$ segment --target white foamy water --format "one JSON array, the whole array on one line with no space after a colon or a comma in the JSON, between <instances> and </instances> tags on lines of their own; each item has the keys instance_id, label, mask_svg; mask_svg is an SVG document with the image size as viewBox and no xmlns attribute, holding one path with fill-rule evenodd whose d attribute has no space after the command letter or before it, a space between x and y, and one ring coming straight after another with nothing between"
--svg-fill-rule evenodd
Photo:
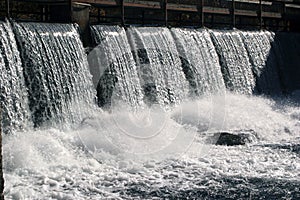
<instances>
[{"instance_id":1,"label":"white foamy water","mask_svg":"<svg viewBox=\"0 0 300 200\"><path fill-rule=\"evenodd\" d=\"M207 30L203 29L196 30L190 29L173 28L171 31L176 43L177 48L179 53L182 64L182 69L185 74L186 79L188 80L190 85L190 89L194 95L201 95L209 93L216 93L220 91L224 91L225 86L221 71L221 67L219 63L219 59L212 41L209 33Z\"/></svg>"},{"instance_id":2,"label":"white foamy water","mask_svg":"<svg viewBox=\"0 0 300 200\"><path fill-rule=\"evenodd\" d=\"M144 99L145 103L150 104L156 103L164 107L168 107L171 105L176 105L186 99L188 94L189 86L181 67L181 63L174 39L169 29L158 27L130 27L127 32L129 42L134 53L138 68L138 72L145 97Z\"/></svg>"},{"instance_id":3,"label":"white foamy water","mask_svg":"<svg viewBox=\"0 0 300 200\"><path fill-rule=\"evenodd\" d=\"M95 108L94 103L95 94L92 84L92 78L89 72L87 59L82 44L80 40L80 36L73 25L69 24L26 23L13 23L15 35L20 46L20 52L23 66L20 70L22 75L24 74L26 90L28 91L29 105L33 123L35 127L43 126L56 127L61 124L67 125L68 124L77 123L88 113Z\"/></svg>"},{"instance_id":4,"label":"white foamy water","mask_svg":"<svg viewBox=\"0 0 300 200\"><path fill-rule=\"evenodd\" d=\"M169 192L173 192L176 198L176 192L194 190L206 190L212 192L223 185L216 179L224 177L264 178L269 179L296 181L300 179L300 161L299 152L284 148L272 148L272 145L300 144L300 111L299 107L286 100L272 100L260 97L253 97L226 93L225 97L217 97L213 96L186 103L167 113L155 108L134 113L130 113L121 110L101 113L96 117L86 118L75 130L64 131L56 129L38 130L3 136L4 173L5 177L5 199L133 199L149 199L158 195L162 197ZM240 130L251 129L257 133L258 139L255 143L232 147L212 145L207 142L211 134L220 130Z\"/></svg>"},{"instance_id":5,"label":"white foamy water","mask_svg":"<svg viewBox=\"0 0 300 200\"><path fill-rule=\"evenodd\" d=\"M3 132L6 133L10 133L15 131L19 131L25 128L30 125L29 119L30 115L28 104L28 94L25 88L24 76L22 72L22 65L21 60L16 44L17 44L13 33L11 25L7 22L0 22L0 72L1 70L0 79L0 91L1 89L0 97L1 101L0 105L1 109L1 120L0 124Z\"/></svg>"},{"instance_id":6,"label":"white foamy water","mask_svg":"<svg viewBox=\"0 0 300 200\"><path fill-rule=\"evenodd\" d=\"M89 54L88 58L90 70L93 77L93 81L94 85L97 90L98 101L98 105L104 107L104 106L109 107L114 105L117 101L121 101L124 104L129 105L132 107L138 107L142 105L143 96L140 81L138 76L137 67L132 54L124 28L117 26L104 26L98 25L96 26L92 26L91 30L95 42L98 46Z\"/></svg>"},{"instance_id":7,"label":"white foamy water","mask_svg":"<svg viewBox=\"0 0 300 200\"><path fill-rule=\"evenodd\" d=\"M214 41L215 48L219 56L223 75L225 84L227 89L229 89L238 93L247 94L252 94L255 86L255 81L253 73L251 68L251 64L245 47L241 37L238 30L230 31L222 31L210 30L212 39L213 43Z\"/></svg>"}]
</instances>

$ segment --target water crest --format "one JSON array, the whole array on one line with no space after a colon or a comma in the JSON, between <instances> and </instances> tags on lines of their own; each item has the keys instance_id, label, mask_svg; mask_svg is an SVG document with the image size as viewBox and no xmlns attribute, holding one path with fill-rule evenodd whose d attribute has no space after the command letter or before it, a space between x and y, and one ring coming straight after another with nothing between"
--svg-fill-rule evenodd
<instances>
[{"instance_id":1,"label":"water crest","mask_svg":"<svg viewBox=\"0 0 300 200\"><path fill-rule=\"evenodd\" d=\"M219 59L214 46L211 39L208 31L204 29L195 30L189 29L174 28L171 29L173 37L175 38L176 43L182 64L182 70L184 71L186 78L189 82L191 89L192 93L199 96L199 95L215 93L222 91L224 91L225 87L221 71L221 68L219 63Z\"/></svg>"},{"instance_id":2,"label":"water crest","mask_svg":"<svg viewBox=\"0 0 300 200\"><path fill-rule=\"evenodd\" d=\"M182 65L176 45L171 33L168 28L152 27L151 28L145 27L133 27L128 29L128 34L132 49L133 49L136 60L143 90L146 97L145 99L146 103L150 104L155 103L165 107L178 104L184 100L187 96L189 88L188 82L186 80L182 69Z\"/></svg>"},{"instance_id":3,"label":"water crest","mask_svg":"<svg viewBox=\"0 0 300 200\"><path fill-rule=\"evenodd\" d=\"M14 131L18 131L23 130L27 126L29 122L30 112L28 106L28 96L27 91L25 85L23 72L21 60L12 29L11 25L7 22L0 22L0 83L1 93L0 91L1 106L0 110L1 114L1 126L4 133L10 133Z\"/></svg>"},{"instance_id":4,"label":"water crest","mask_svg":"<svg viewBox=\"0 0 300 200\"><path fill-rule=\"evenodd\" d=\"M125 30L118 26L102 26L99 25L91 27L92 33L96 46L88 57L91 72L93 76L93 81L94 85L97 89L98 103L99 106L107 107L111 107L111 104L120 104L125 103L129 107L138 107L142 106L143 95L137 71L137 68L127 39Z\"/></svg>"},{"instance_id":5,"label":"water crest","mask_svg":"<svg viewBox=\"0 0 300 200\"><path fill-rule=\"evenodd\" d=\"M48 125L52 126L65 125L78 122L90 113L89 107L92 108L94 103L94 90L92 86L91 76L88 70L88 65L86 55L84 51L80 37L74 26L70 24L50 24L28 23L15 23L14 27L20 47L23 62L26 86L28 87L29 99L29 105L35 126Z\"/></svg>"},{"instance_id":6,"label":"water crest","mask_svg":"<svg viewBox=\"0 0 300 200\"><path fill-rule=\"evenodd\" d=\"M240 33L243 40L249 56L250 61L253 67L253 71L256 78L256 88L259 93L268 94L280 94L282 90L281 89L281 84L278 72L279 72L277 61L274 50L272 48L272 44L274 41L274 33L266 31L252 31L254 32L246 31L241 31Z\"/></svg>"},{"instance_id":7,"label":"water crest","mask_svg":"<svg viewBox=\"0 0 300 200\"><path fill-rule=\"evenodd\" d=\"M232 31L211 31L211 35L217 52L218 53L221 64L223 76L227 89L234 91L238 93L247 94L252 94L254 90L255 86L255 81L250 62L248 55L242 40L240 36L239 31L236 30Z\"/></svg>"}]
</instances>

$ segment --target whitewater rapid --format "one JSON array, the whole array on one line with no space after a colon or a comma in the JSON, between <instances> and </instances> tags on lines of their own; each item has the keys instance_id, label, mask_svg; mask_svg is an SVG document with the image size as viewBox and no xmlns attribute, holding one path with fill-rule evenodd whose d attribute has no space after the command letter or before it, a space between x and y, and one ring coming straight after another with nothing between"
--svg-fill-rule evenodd
<instances>
[{"instance_id":1,"label":"whitewater rapid","mask_svg":"<svg viewBox=\"0 0 300 200\"><path fill-rule=\"evenodd\" d=\"M77 125L76 129L61 130L53 128L40 129L3 136L3 148L5 188L4 194L6 199L138 199L168 198L201 197L207 197L206 192L210 193L208 197L219 197L214 195L222 195L225 187L235 188L235 192L244 191L245 198L250 196L263 195L262 190L257 189L258 180L270 181L270 185L284 182L287 193L275 189L279 195L297 197L297 189L293 186L299 184L300 176L300 159L299 155L300 133L300 117L299 96L271 99L264 97L241 95L228 93L222 96L210 96L194 101L185 102L172 111L166 112L156 108L147 109L132 114L122 108L110 112L97 111ZM212 133L219 131L246 130L255 130L258 136L257 140L244 146L219 146L212 144L210 138ZM269 192L265 190L266 194L272 193L272 188ZM290 183L293 188L288 188Z\"/></svg>"}]
</instances>

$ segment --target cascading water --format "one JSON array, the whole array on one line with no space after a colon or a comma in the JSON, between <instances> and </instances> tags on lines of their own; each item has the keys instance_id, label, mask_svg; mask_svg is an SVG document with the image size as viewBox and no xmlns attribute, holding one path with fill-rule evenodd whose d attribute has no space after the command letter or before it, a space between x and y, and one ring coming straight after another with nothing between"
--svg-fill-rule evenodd
<instances>
[{"instance_id":1,"label":"cascading water","mask_svg":"<svg viewBox=\"0 0 300 200\"><path fill-rule=\"evenodd\" d=\"M117 104L119 100L127 104L128 107L138 107L142 106L143 94L141 88L136 65L127 39L125 30L118 26L92 26L91 28L94 40L97 46L89 55L89 59L90 69L93 76L93 81L94 85L97 89L98 103L101 106L111 106L112 103Z\"/></svg>"},{"instance_id":2,"label":"cascading water","mask_svg":"<svg viewBox=\"0 0 300 200\"><path fill-rule=\"evenodd\" d=\"M48 125L57 126L78 122L90 113L89 107L92 108L94 103L94 92L90 74L88 70L88 65L86 56L78 33L73 25L53 24L23 23L15 23L14 27L21 50L24 67L25 81L28 88L29 96L29 105L35 126Z\"/></svg>"},{"instance_id":3,"label":"cascading water","mask_svg":"<svg viewBox=\"0 0 300 200\"><path fill-rule=\"evenodd\" d=\"M201 95L209 93L216 93L225 90L225 87L219 63L219 59L212 42L208 31L204 29L199 30L187 29L175 28L171 29L173 37L175 38L176 43L183 67L182 67L186 77L190 84L191 89L195 95Z\"/></svg>"},{"instance_id":4,"label":"cascading water","mask_svg":"<svg viewBox=\"0 0 300 200\"><path fill-rule=\"evenodd\" d=\"M137 64L138 64L138 70L145 97L146 95L146 103L150 104L155 103L165 107L172 104L178 104L187 97L189 87L182 70L182 64L177 51L175 43L170 31L166 28L153 27L149 28L145 27L133 27L128 29L128 33L129 41L134 52Z\"/></svg>"},{"instance_id":5,"label":"cascading water","mask_svg":"<svg viewBox=\"0 0 300 200\"><path fill-rule=\"evenodd\" d=\"M211 31L211 35L217 52L219 56L221 63L222 71L226 87L230 90L238 93L247 94L252 94L255 87L255 81L248 55L242 40L240 36L239 31L235 30L236 31Z\"/></svg>"},{"instance_id":6,"label":"cascading water","mask_svg":"<svg viewBox=\"0 0 300 200\"><path fill-rule=\"evenodd\" d=\"M223 75L227 82L233 84L234 93L203 95L199 98L187 99L189 85L183 72L186 62L191 64L199 94L213 92L221 88L220 71L215 52L206 31L172 30L172 34L166 28L130 28L126 37L124 29L117 27L99 27L93 27L94 36L99 46L89 54L89 59L99 64L92 68L95 88L100 82L104 91L116 93L116 100L120 100L132 106L137 106L143 97L141 86L149 100L158 102L162 107L167 106L172 102L177 104L175 108L163 111L154 106L149 109L138 110L131 116L132 110L123 109L93 113L93 117L87 117L72 130L59 129L54 125L48 129L34 130L3 136L3 159L6 199L147 199L285 199L299 199L300 162L299 151L300 113L299 104L290 104L289 99L299 103L300 97L297 92L287 100L278 96L275 100L263 97L237 94L236 93L251 93L254 87L254 78L248 74L251 67L247 54L253 59L243 46L239 31L212 33L222 65L222 72L231 72ZM15 24L15 31L20 43L23 57L26 82L31 100L31 109L36 118L40 116L39 122L55 123L69 114L70 120L83 117L82 110L89 112L93 99L92 82L87 69L84 52L77 33L72 25L26 24ZM256 133L256 140L246 145L232 146L219 146L211 143L210 136L218 131L239 132L250 130ZM286 53L283 39L277 46L276 56ZM1 47L1 56L9 54L10 50ZM11 42L13 38L0 35L1 42L6 39ZM16 79L10 75L4 75L5 80ZM15 86L7 84L7 90L13 90ZM0 56L1 71L4 65ZM114 98L113 94L103 98ZM133 48L134 58L129 47ZM208 68L206 73L203 65ZM106 89L104 84L110 84Z\"/></svg>"},{"instance_id":7,"label":"cascading water","mask_svg":"<svg viewBox=\"0 0 300 200\"><path fill-rule=\"evenodd\" d=\"M0 79L0 84L1 92L0 90L1 107L0 105L1 113L1 126L4 133L10 133L16 131L20 131L29 125L29 118L30 114L28 106L28 97L27 91L25 85L21 61L19 53L11 26L8 22L0 22L0 72L1 70Z\"/></svg>"},{"instance_id":8,"label":"cascading water","mask_svg":"<svg viewBox=\"0 0 300 200\"><path fill-rule=\"evenodd\" d=\"M259 93L268 94L280 94L282 91L278 72L279 70L277 65L277 61L274 50L272 50L272 44L274 41L274 33L266 31L259 31L261 32L255 31L251 32L241 31L240 34L243 40L249 55L249 58L253 66L253 71L256 78L256 88Z\"/></svg>"}]
</instances>

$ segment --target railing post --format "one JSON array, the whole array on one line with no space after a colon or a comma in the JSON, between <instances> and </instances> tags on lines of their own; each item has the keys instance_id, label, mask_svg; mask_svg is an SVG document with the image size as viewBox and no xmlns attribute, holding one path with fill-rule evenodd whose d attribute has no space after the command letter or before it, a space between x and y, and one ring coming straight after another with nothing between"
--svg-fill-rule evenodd
<instances>
[{"instance_id":1,"label":"railing post","mask_svg":"<svg viewBox=\"0 0 300 200\"><path fill-rule=\"evenodd\" d=\"M125 15L124 17L125 13L124 4L124 0L120 0L120 7L121 21L121 25L124 26L125 26Z\"/></svg>"},{"instance_id":2,"label":"railing post","mask_svg":"<svg viewBox=\"0 0 300 200\"><path fill-rule=\"evenodd\" d=\"M72 22L73 22L73 7L72 0L70 0L68 1L69 15L69 21Z\"/></svg>"},{"instance_id":3,"label":"railing post","mask_svg":"<svg viewBox=\"0 0 300 200\"><path fill-rule=\"evenodd\" d=\"M98 6L97 11L97 23L100 23L100 8Z\"/></svg>"},{"instance_id":4,"label":"railing post","mask_svg":"<svg viewBox=\"0 0 300 200\"><path fill-rule=\"evenodd\" d=\"M45 21L47 21L48 23L49 19L49 7L48 4L45 8Z\"/></svg>"},{"instance_id":5,"label":"railing post","mask_svg":"<svg viewBox=\"0 0 300 200\"><path fill-rule=\"evenodd\" d=\"M143 9L142 14L142 25L145 25L145 11Z\"/></svg>"},{"instance_id":6,"label":"railing post","mask_svg":"<svg viewBox=\"0 0 300 200\"><path fill-rule=\"evenodd\" d=\"M232 2L231 9L232 20L232 24L233 28L236 26L235 11L235 0L230 1Z\"/></svg>"},{"instance_id":7,"label":"railing post","mask_svg":"<svg viewBox=\"0 0 300 200\"><path fill-rule=\"evenodd\" d=\"M262 30L263 24L263 19L262 12L263 14L262 4L262 0L259 0L259 18L260 30Z\"/></svg>"},{"instance_id":8,"label":"railing post","mask_svg":"<svg viewBox=\"0 0 300 200\"><path fill-rule=\"evenodd\" d=\"M162 0L161 7L162 10L164 14L164 20L165 26L168 26L168 17L167 4L167 0Z\"/></svg>"},{"instance_id":9,"label":"railing post","mask_svg":"<svg viewBox=\"0 0 300 200\"><path fill-rule=\"evenodd\" d=\"M282 13L281 14L283 19L284 25L284 29L285 31L289 31L289 30L286 14L286 6L285 2L282 2Z\"/></svg>"},{"instance_id":10,"label":"railing post","mask_svg":"<svg viewBox=\"0 0 300 200\"><path fill-rule=\"evenodd\" d=\"M6 10L6 17L9 18L10 18L10 0L5 0Z\"/></svg>"},{"instance_id":11,"label":"railing post","mask_svg":"<svg viewBox=\"0 0 300 200\"><path fill-rule=\"evenodd\" d=\"M200 26L203 27L204 27L204 21L205 23L204 19L205 21L204 16L204 0L200 0L198 7L198 10L200 18Z\"/></svg>"},{"instance_id":12,"label":"railing post","mask_svg":"<svg viewBox=\"0 0 300 200\"><path fill-rule=\"evenodd\" d=\"M44 7L42 4L40 7L40 19L42 23L44 20Z\"/></svg>"}]
</instances>

